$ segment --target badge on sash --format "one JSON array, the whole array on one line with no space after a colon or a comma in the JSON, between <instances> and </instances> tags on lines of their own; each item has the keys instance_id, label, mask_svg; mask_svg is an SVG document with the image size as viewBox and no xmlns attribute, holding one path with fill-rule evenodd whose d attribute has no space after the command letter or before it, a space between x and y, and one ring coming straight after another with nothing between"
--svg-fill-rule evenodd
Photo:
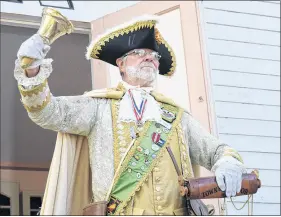
<instances>
[{"instance_id":1,"label":"badge on sash","mask_svg":"<svg viewBox=\"0 0 281 217\"><path fill-rule=\"evenodd\" d=\"M167 121L167 122L171 123L175 120L176 116L175 114L167 110L163 109L162 110L162 116L161 114L162 118L163 119Z\"/></svg>"},{"instance_id":2,"label":"badge on sash","mask_svg":"<svg viewBox=\"0 0 281 217\"><path fill-rule=\"evenodd\" d=\"M116 209L121 202L121 201L116 198L115 199L112 195L110 198L110 200L107 207L107 212L111 215L113 215L115 213Z\"/></svg>"},{"instance_id":3,"label":"badge on sash","mask_svg":"<svg viewBox=\"0 0 281 217\"><path fill-rule=\"evenodd\" d=\"M164 140L160 138L160 139L157 143L157 145L161 147L165 144L165 140Z\"/></svg>"},{"instance_id":4,"label":"badge on sash","mask_svg":"<svg viewBox=\"0 0 281 217\"><path fill-rule=\"evenodd\" d=\"M152 135L152 139L153 143L157 144L156 143L160 140L160 133L158 133L154 132Z\"/></svg>"},{"instance_id":5,"label":"badge on sash","mask_svg":"<svg viewBox=\"0 0 281 217\"><path fill-rule=\"evenodd\" d=\"M167 122L163 120L159 120L159 124L160 124L169 130L171 129L172 125L172 124Z\"/></svg>"}]
</instances>

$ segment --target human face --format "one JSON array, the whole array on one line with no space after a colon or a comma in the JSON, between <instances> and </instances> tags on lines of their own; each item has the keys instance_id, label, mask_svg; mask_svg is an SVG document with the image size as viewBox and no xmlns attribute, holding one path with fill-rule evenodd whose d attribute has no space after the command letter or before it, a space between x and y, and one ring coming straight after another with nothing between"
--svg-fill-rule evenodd
<instances>
[{"instance_id":1,"label":"human face","mask_svg":"<svg viewBox=\"0 0 281 217\"><path fill-rule=\"evenodd\" d=\"M159 60L161 57L158 53L149 49L136 49L129 52L122 57L117 60L117 64L119 67L120 71L124 73L123 77L123 80L132 85L137 86L137 85L145 87L146 86L153 86L153 84L155 80L158 73L159 64Z\"/></svg>"}]
</instances>

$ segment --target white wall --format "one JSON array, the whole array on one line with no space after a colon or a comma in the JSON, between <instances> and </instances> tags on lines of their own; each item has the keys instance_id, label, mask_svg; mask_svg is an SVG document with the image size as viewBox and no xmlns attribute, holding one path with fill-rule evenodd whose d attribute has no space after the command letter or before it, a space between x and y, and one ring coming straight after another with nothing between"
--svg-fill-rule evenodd
<instances>
[{"instance_id":1,"label":"white wall","mask_svg":"<svg viewBox=\"0 0 281 217\"><path fill-rule=\"evenodd\" d=\"M71 20L89 22L96 19L106 15L107 14L117 11L123 8L128 7L138 2L139 1L72 1L74 6L74 10L64 9L58 9L60 12ZM1 1L1 12L20 14L35 16L41 16L42 11L43 7L41 7L39 1L23 1L23 3L16 3Z\"/></svg>"},{"instance_id":2,"label":"white wall","mask_svg":"<svg viewBox=\"0 0 281 217\"><path fill-rule=\"evenodd\" d=\"M207 59L212 89L212 97L214 102L218 136L224 141L240 152L249 171L259 168L262 187L254 197L254 215L280 215L280 2L236 1L204 1L199 3ZM247 215L248 211L247 206L238 212L228 200L228 214L235 215ZM246 197L234 197L236 207L240 208L247 199Z\"/></svg>"}]
</instances>

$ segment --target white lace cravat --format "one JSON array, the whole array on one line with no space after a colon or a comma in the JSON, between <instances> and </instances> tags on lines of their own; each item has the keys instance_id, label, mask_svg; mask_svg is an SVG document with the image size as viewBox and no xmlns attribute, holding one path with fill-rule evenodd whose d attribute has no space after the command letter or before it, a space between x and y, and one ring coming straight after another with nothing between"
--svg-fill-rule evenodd
<instances>
[{"instance_id":1,"label":"white lace cravat","mask_svg":"<svg viewBox=\"0 0 281 217\"><path fill-rule=\"evenodd\" d=\"M135 115L133 111L133 107L131 99L129 95L128 90L130 89L136 103L139 108L143 98L142 95L145 95L147 99L146 107L141 121L142 121L143 124L145 121L155 121L159 122L161 119L161 109L159 104L150 94L150 92L154 89L149 87L145 88L138 87L134 86L132 86L124 82L122 82L124 86L127 90L122 99L120 102L120 106L119 113L118 121L123 122L136 122L137 120Z\"/></svg>"}]
</instances>

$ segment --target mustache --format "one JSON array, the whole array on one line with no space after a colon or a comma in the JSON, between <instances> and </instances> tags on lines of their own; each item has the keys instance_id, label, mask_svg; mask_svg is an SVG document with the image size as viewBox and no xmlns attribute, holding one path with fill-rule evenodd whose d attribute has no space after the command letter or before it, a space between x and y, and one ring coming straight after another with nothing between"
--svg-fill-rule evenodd
<instances>
[{"instance_id":1,"label":"mustache","mask_svg":"<svg viewBox=\"0 0 281 217\"><path fill-rule=\"evenodd\" d=\"M144 61L138 65L140 66L138 67L151 67L156 68L154 64L152 62L148 61Z\"/></svg>"}]
</instances>

